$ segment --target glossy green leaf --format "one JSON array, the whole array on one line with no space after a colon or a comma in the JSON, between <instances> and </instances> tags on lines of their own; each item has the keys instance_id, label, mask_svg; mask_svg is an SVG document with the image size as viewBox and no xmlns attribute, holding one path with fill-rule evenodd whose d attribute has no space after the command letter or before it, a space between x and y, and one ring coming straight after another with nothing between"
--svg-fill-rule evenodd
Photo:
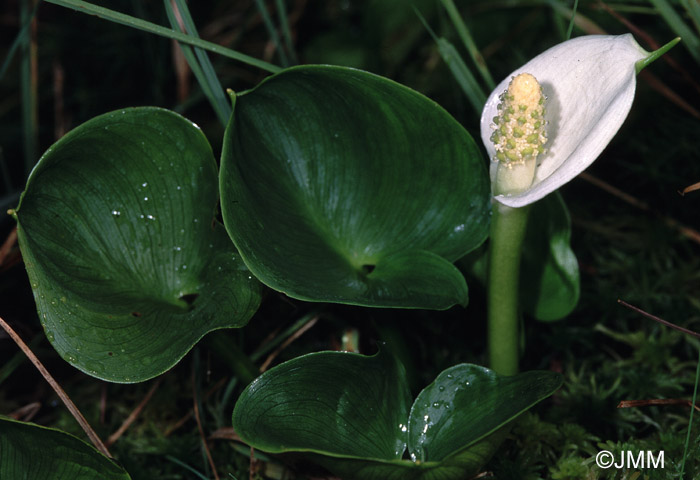
<instances>
[{"instance_id":1,"label":"glossy green leaf","mask_svg":"<svg viewBox=\"0 0 700 480\"><path fill-rule=\"evenodd\" d=\"M503 427L521 413L553 393L561 384L561 376L553 372L529 372L510 377L499 376L486 368L467 364L458 365L442 372L435 381L421 392L409 410L408 388L404 370L383 353L370 357L347 353L323 352L303 356L280 365L263 374L243 392L234 409L233 424L236 431L246 443L257 449L272 453L302 453L346 480L460 480L478 472L498 446L505 434Z\"/></svg>"},{"instance_id":2,"label":"glossy green leaf","mask_svg":"<svg viewBox=\"0 0 700 480\"><path fill-rule=\"evenodd\" d=\"M406 447L406 422L410 406L410 395L405 380L405 371L388 355L381 354L371 357L341 352L321 352L296 358L266 372L251 383L236 404L233 416L238 434L255 439L255 447L267 452L280 453L292 450L321 452L333 456L350 455L371 458L392 458L401 455Z\"/></svg>"},{"instance_id":3,"label":"glossy green leaf","mask_svg":"<svg viewBox=\"0 0 700 480\"><path fill-rule=\"evenodd\" d=\"M554 372L542 371L525 372L514 376L501 376L484 367L468 364L460 364L445 370L435 380L418 395L411 410L409 422L409 441L408 446L411 457L423 461L443 460L480 440L554 392L561 384L561 377Z\"/></svg>"},{"instance_id":4,"label":"glossy green leaf","mask_svg":"<svg viewBox=\"0 0 700 480\"><path fill-rule=\"evenodd\" d=\"M177 363L202 336L213 329L244 326L259 304L260 286L246 269L221 224L215 220L217 173L210 146L198 127L175 113L155 108L134 108L102 115L71 131L45 153L30 176L16 212L19 241L41 319L48 339L63 358L90 375L116 382L136 382L157 376Z\"/></svg>"},{"instance_id":5,"label":"glossy green leaf","mask_svg":"<svg viewBox=\"0 0 700 480\"><path fill-rule=\"evenodd\" d=\"M438 105L414 91L386 79L359 70L325 66L294 67L267 79L254 89L237 96L223 146L220 181L224 224L250 270L264 283L295 298L372 306L442 309L469 301L466 283L452 262L482 243L488 232L490 186L481 155L470 135Z\"/></svg>"},{"instance_id":6,"label":"glossy green leaf","mask_svg":"<svg viewBox=\"0 0 700 480\"><path fill-rule=\"evenodd\" d=\"M580 293L580 279L577 259L570 246L571 223L568 211L559 192L554 193L534 204L530 214L523 251L520 281L521 287L521 300L524 310L539 320L552 321L566 317L577 305Z\"/></svg>"},{"instance_id":7,"label":"glossy green leaf","mask_svg":"<svg viewBox=\"0 0 700 480\"><path fill-rule=\"evenodd\" d=\"M91 446L79 439L62 431L33 424L20 422L4 417L0 417L0 479L25 480L130 480L130 476L114 462L101 454Z\"/></svg>"},{"instance_id":8,"label":"glossy green leaf","mask_svg":"<svg viewBox=\"0 0 700 480\"><path fill-rule=\"evenodd\" d=\"M490 458L505 438L508 432L508 427L506 426L466 449L441 461L415 462L406 459L388 461L334 457L329 457L311 453L304 453L310 460L323 466L337 475L344 480L464 480L473 477Z\"/></svg>"}]
</instances>

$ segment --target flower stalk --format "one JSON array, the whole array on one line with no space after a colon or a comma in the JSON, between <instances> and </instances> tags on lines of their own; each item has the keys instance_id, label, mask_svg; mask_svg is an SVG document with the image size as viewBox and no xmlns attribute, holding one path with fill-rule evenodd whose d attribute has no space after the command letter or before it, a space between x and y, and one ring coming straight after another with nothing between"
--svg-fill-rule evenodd
<instances>
[{"instance_id":1,"label":"flower stalk","mask_svg":"<svg viewBox=\"0 0 700 480\"><path fill-rule=\"evenodd\" d=\"M514 375L518 373L519 355L519 324L520 320L518 296L519 288L519 276L522 246L526 231L529 207L515 208L504 205L499 202L493 202L490 237L488 276L488 347L490 368L499 374L506 375Z\"/></svg>"}]
</instances>

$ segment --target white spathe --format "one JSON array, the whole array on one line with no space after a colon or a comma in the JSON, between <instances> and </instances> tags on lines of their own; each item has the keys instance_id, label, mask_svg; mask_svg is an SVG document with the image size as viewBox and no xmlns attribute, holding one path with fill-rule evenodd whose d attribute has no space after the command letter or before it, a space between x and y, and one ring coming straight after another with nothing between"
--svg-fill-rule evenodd
<instances>
[{"instance_id":1,"label":"white spathe","mask_svg":"<svg viewBox=\"0 0 700 480\"><path fill-rule=\"evenodd\" d=\"M546 151L537 157L537 169L531 187L517 194L494 196L497 201L511 207L521 207L535 202L568 182L584 170L597 158L619 129L630 111L636 87L636 63L650 55L637 44L630 33L619 36L595 35L581 37L564 42L544 52L510 74L496 87L487 100L481 116L481 137L491 159L496 152L491 140L493 119L498 113L499 96L506 90L512 78L521 73L530 73L538 80L546 97L545 112L547 135ZM497 164L492 159L491 164L491 177L494 182Z\"/></svg>"}]
</instances>

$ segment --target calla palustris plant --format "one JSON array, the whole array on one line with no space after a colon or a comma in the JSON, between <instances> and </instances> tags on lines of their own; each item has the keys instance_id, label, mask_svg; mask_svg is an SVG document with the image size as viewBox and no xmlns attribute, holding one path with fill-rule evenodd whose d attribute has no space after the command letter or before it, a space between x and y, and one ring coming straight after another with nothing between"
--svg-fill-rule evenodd
<instances>
[{"instance_id":1,"label":"calla palustris plant","mask_svg":"<svg viewBox=\"0 0 700 480\"><path fill-rule=\"evenodd\" d=\"M300 299L370 306L443 309L467 301L466 282L451 263L482 243L488 226L488 184L478 151L468 133L433 102L400 85L363 72L335 67L307 66L286 70L237 97L224 145L219 179L224 224L251 272L273 288ZM259 289L215 218L216 170L208 143L195 126L169 112L145 108L104 115L76 129L49 150L32 173L16 214L20 244L48 336L65 359L92 375L114 382L143 381L170 368L209 330L244 325L259 304ZM493 371L504 375L517 373L517 317L518 265L529 205L557 189L592 163L618 130L632 106L637 72L674 44L649 54L629 36L587 36L557 45L509 75L488 98L482 117L482 138L493 161L491 170L494 212L491 228L489 327ZM463 454L485 436L477 436L456 442L440 440L441 454L426 454L424 464L404 463L402 447L379 459L368 455L380 476L406 467L415 478L436 479L428 469L459 466L456 477L483 460L483 452ZM418 414L412 453L426 452L427 416ZM547 383L523 409L552 393L559 380ZM516 378L494 380L493 398L499 399L501 384L522 381ZM390 444L403 443L403 432L394 421ZM508 416L490 423L484 434L491 433L514 417ZM401 395L403 419L410 419L406 399ZM461 408L458 417L480 409ZM341 459L346 452L322 452ZM481 367L459 366L470 374ZM170 354L165 358L160 347L166 344Z\"/></svg>"},{"instance_id":2,"label":"calla palustris plant","mask_svg":"<svg viewBox=\"0 0 700 480\"><path fill-rule=\"evenodd\" d=\"M513 375L517 370L518 273L521 247L527 221L528 206L556 190L579 174L597 158L619 129L630 111L635 91L637 73L677 43L679 38L651 54L642 49L630 34L618 36L591 35L566 41L544 52L513 72L496 87L487 100L481 117L481 136L491 160L491 178L494 197L491 230L489 281L489 345L492 368L500 373Z\"/></svg>"}]
</instances>

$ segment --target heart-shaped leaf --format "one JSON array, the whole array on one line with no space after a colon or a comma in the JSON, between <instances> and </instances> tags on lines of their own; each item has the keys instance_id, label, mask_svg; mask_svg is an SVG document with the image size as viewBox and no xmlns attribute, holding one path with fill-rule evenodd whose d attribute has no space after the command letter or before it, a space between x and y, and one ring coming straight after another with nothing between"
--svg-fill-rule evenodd
<instances>
[{"instance_id":1,"label":"heart-shaped leaf","mask_svg":"<svg viewBox=\"0 0 700 480\"><path fill-rule=\"evenodd\" d=\"M372 306L442 309L469 301L466 283L452 262L482 243L488 233L490 185L481 154L469 134L438 105L414 91L389 80L359 70L326 66L306 66L287 69L234 98L234 111L225 136L220 179L224 223L248 267L264 283L295 298Z\"/></svg>"},{"instance_id":2,"label":"heart-shaped leaf","mask_svg":"<svg viewBox=\"0 0 700 480\"><path fill-rule=\"evenodd\" d=\"M62 431L0 417L0 479L26 480L130 480L130 476L118 465L81 440Z\"/></svg>"},{"instance_id":3,"label":"heart-shaped leaf","mask_svg":"<svg viewBox=\"0 0 700 480\"><path fill-rule=\"evenodd\" d=\"M529 314L542 321L553 321L566 317L577 305L580 293L580 279L577 259L570 246L571 222L568 211L559 192L554 193L534 204L529 217L523 252L520 280L521 289L520 296L523 307Z\"/></svg>"},{"instance_id":4,"label":"heart-shaped leaf","mask_svg":"<svg viewBox=\"0 0 700 480\"><path fill-rule=\"evenodd\" d=\"M195 125L175 113L155 108L132 108L99 116L71 131L46 152L32 172L16 212L19 241L44 329L51 343L64 359L90 375L116 382L138 382L160 374L176 364L202 336L213 329L244 326L260 304L260 285L245 268L221 224L215 221L217 175L215 162L207 140Z\"/></svg>"},{"instance_id":5,"label":"heart-shaped leaf","mask_svg":"<svg viewBox=\"0 0 700 480\"><path fill-rule=\"evenodd\" d=\"M459 480L477 472L494 452L504 434L502 427L527 409L553 393L562 384L560 375L547 371L529 372L510 377L499 376L486 368L468 364L457 365L442 372L435 381L421 392L409 410L408 388L404 369L384 353L369 357L350 353L322 352L297 358L278 366L263 374L242 393L233 411L233 426L243 440L253 447L271 453L302 453L347 480L399 479L404 480Z\"/></svg>"},{"instance_id":6,"label":"heart-shaped leaf","mask_svg":"<svg viewBox=\"0 0 700 480\"><path fill-rule=\"evenodd\" d=\"M382 354L371 357L341 352L322 352L296 358L266 372L251 383L237 402L233 416L238 433L256 439L254 446L266 452L281 453L292 450L314 451L336 456L345 456L352 452L357 456L371 458L400 458L406 447L407 420L410 406L410 395L405 379L405 370L388 355Z\"/></svg>"}]
</instances>

